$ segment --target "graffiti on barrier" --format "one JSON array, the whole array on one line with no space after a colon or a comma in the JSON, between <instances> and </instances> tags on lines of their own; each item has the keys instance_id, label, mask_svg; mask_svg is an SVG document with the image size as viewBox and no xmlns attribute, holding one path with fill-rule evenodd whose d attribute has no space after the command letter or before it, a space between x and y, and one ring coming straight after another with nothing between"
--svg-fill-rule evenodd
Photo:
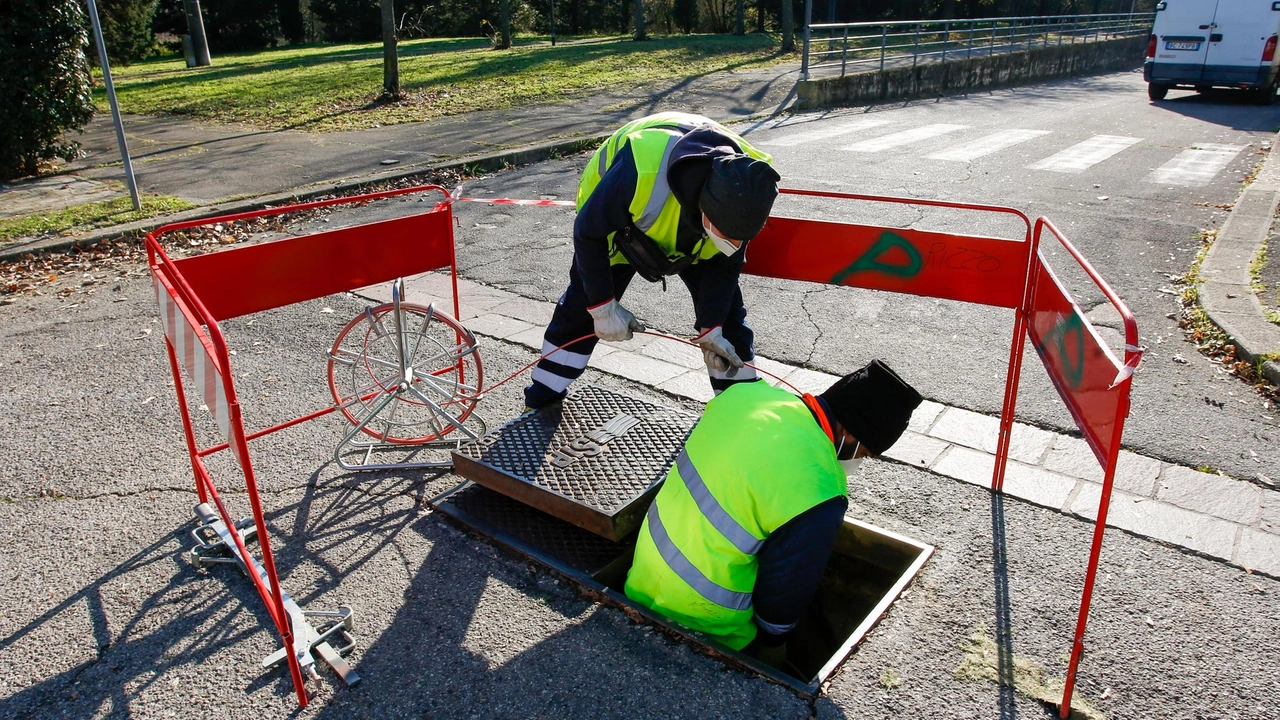
<instances>
[{"instance_id":1,"label":"graffiti on barrier","mask_svg":"<svg viewBox=\"0 0 1280 720\"><path fill-rule=\"evenodd\" d=\"M1039 348L1041 353L1055 356L1058 360L1059 366L1063 376L1072 390L1077 389L1083 380L1085 357L1085 336L1083 320L1078 313L1072 312L1059 315L1059 319L1050 331L1043 336ZM1051 344L1056 352L1046 353Z\"/></svg>"},{"instance_id":2,"label":"graffiti on barrier","mask_svg":"<svg viewBox=\"0 0 1280 720\"><path fill-rule=\"evenodd\" d=\"M979 250L962 247L952 247L945 243L935 242L930 247L928 255L928 264L932 267L942 269L974 271L988 273L998 271L1001 266L1001 261L997 258Z\"/></svg>"},{"instance_id":3,"label":"graffiti on barrier","mask_svg":"<svg viewBox=\"0 0 1280 720\"><path fill-rule=\"evenodd\" d=\"M919 251L906 239L893 233L885 232L872 246L852 263L832 277L831 284L841 284L846 279L859 272L877 272L901 278L911 278L918 274L923 266L923 260ZM906 256L906 263L890 262L884 258L895 248L902 250Z\"/></svg>"}]
</instances>

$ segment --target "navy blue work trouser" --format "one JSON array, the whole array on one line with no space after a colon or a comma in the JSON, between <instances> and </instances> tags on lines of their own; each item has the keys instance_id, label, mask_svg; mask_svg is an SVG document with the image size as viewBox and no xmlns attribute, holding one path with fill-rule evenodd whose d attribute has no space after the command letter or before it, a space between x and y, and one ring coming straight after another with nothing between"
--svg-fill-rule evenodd
<instances>
[{"instance_id":1,"label":"navy blue work trouser","mask_svg":"<svg viewBox=\"0 0 1280 720\"><path fill-rule=\"evenodd\" d=\"M588 301L576 263L570 268L570 284L558 301L551 320L544 334L542 354L546 355L533 370L532 383L524 389L526 406L536 409L559 401L564 397L571 383L583 373L598 340L594 333L594 322L587 309ZM746 321L746 313L740 289L735 288L728 315L722 327L723 336L733 345L739 357L746 362L754 359L753 333ZM717 394L734 383L758 380L758 376L754 369L744 366L731 379L725 373L708 368L712 389ZM615 299L620 301L636 271L628 264L611 265ZM678 275L696 302L703 270L701 265L693 264ZM558 351L554 350L584 336L590 336Z\"/></svg>"}]
</instances>

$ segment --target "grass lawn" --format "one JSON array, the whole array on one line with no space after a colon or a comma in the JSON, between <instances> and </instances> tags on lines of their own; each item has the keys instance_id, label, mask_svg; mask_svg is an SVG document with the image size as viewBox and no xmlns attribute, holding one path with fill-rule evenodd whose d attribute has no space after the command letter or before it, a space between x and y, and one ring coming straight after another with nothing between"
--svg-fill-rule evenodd
<instances>
[{"instance_id":1,"label":"grass lawn","mask_svg":"<svg viewBox=\"0 0 1280 720\"><path fill-rule=\"evenodd\" d=\"M0 247L11 244L21 239L73 232L80 232L104 226L117 225L192 208L194 204L176 197L145 195L140 198L142 206L142 211L134 211L131 199L127 197L73 206L53 213L24 216L0 221Z\"/></svg>"},{"instance_id":2,"label":"grass lawn","mask_svg":"<svg viewBox=\"0 0 1280 720\"><path fill-rule=\"evenodd\" d=\"M242 122L269 129L294 128L317 131L355 129L410 122L473 111L554 102L599 88L626 87L729 69L766 66L796 59L794 55L780 55L778 39L767 35L660 36L642 43L625 38L598 38L561 41L555 46L539 38L518 38L510 51L492 51L487 39L429 39L404 41L399 44L400 81L406 99L397 103L377 104L382 82L382 44L299 46L257 52L214 56L212 67L187 69L181 58L148 61L112 70L122 110L128 113L185 115L214 122ZM94 96L101 111L107 110L101 82Z\"/></svg>"}]
</instances>

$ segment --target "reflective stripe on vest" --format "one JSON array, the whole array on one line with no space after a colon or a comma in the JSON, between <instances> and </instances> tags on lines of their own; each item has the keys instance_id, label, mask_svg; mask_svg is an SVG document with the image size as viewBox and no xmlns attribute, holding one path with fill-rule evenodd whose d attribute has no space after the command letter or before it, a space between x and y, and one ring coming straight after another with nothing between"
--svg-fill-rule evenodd
<instances>
[{"instance_id":1,"label":"reflective stripe on vest","mask_svg":"<svg viewBox=\"0 0 1280 720\"><path fill-rule=\"evenodd\" d=\"M681 136L671 134L663 150L658 172L654 176L653 183L645 206L635 224L647 235L657 222L661 213L671 194L668 179L668 164L671 153Z\"/></svg>"},{"instance_id":2,"label":"reflective stripe on vest","mask_svg":"<svg viewBox=\"0 0 1280 720\"><path fill-rule=\"evenodd\" d=\"M680 476L699 509L708 522L742 553L753 556L757 554L765 541L755 537L731 516L718 502L704 482L685 450L682 448L675 462Z\"/></svg>"},{"instance_id":3,"label":"reflective stripe on vest","mask_svg":"<svg viewBox=\"0 0 1280 720\"><path fill-rule=\"evenodd\" d=\"M673 572L700 595L712 603L735 611L746 610L752 607L752 594L747 592L736 592L720 586L708 578L695 566L686 557L679 548L675 546L661 520L656 501L651 504L647 514L649 532L660 555Z\"/></svg>"}]
</instances>

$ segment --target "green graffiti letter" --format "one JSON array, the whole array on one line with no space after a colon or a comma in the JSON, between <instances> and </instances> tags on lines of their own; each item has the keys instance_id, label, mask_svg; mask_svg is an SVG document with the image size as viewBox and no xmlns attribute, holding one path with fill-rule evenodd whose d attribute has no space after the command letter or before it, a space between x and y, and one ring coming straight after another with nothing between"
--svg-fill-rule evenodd
<instances>
[{"instance_id":1,"label":"green graffiti letter","mask_svg":"<svg viewBox=\"0 0 1280 720\"><path fill-rule=\"evenodd\" d=\"M1085 336L1083 322L1079 314L1073 312L1062 317L1044 338L1040 349L1043 355L1047 346L1052 343L1056 351L1059 366L1069 386L1077 390L1083 379L1085 356ZM1074 359L1068 356L1068 335L1075 338Z\"/></svg>"},{"instance_id":2,"label":"green graffiti letter","mask_svg":"<svg viewBox=\"0 0 1280 720\"><path fill-rule=\"evenodd\" d=\"M893 233L885 232L870 248L846 268L831 278L831 284L841 284L848 278L856 273L867 271L877 272L903 278L911 278L918 274L923 266L922 257L917 249L905 239ZM895 247L901 249L907 256L907 264L897 264L885 262L882 258L888 254Z\"/></svg>"}]
</instances>

